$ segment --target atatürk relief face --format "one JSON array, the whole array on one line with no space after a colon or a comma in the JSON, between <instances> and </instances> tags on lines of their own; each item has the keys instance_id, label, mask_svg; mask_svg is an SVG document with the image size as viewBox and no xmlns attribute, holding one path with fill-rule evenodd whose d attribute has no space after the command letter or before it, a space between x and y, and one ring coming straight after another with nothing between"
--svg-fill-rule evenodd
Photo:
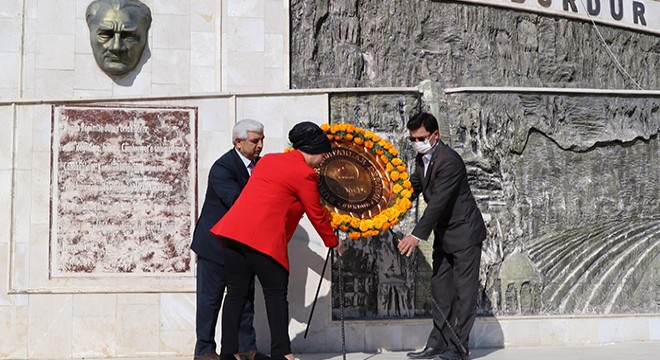
<instances>
[{"instance_id":1,"label":"atat\u00fcrk relief face","mask_svg":"<svg viewBox=\"0 0 660 360\"><path fill-rule=\"evenodd\" d=\"M136 67L147 44L148 32L151 22L151 14L149 8L138 0L95 0L88 7L86 17L90 32L90 42L95 59L99 67L107 74L114 77L125 75Z\"/></svg>"}]
</instances>

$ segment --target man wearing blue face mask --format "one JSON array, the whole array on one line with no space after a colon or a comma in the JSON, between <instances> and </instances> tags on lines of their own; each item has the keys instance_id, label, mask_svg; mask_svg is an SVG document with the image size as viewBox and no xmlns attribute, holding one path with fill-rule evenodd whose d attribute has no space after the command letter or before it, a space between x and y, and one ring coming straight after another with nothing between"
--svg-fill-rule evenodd
<instances>
[{"instance_id":1,"label":"man wearing blue face mask","mask_svg":"<svg viewBox=\"0 0 660 360\"><path fill-rule=\"evenodd\" d=\"M431 280L431 293L435 303L432 308L433 328L423 350L406 354L410 359L464 360L469 359L468 338L476 316L479 287L479 271L482 243L486 236L486 228L481 214L468 184L465 164L459 155L439 139L438 123L435 117L428 113L419 113L411 118L407 124L413 146L418 153L415 163L416 167L411 177L415 197L422 195L428 205L411 234L405 236L398 242L398 250L402 255L410 256L420 241L427 241L432 231L434 235L433 250L433 274Z\"/></svg>"}]
</instances>

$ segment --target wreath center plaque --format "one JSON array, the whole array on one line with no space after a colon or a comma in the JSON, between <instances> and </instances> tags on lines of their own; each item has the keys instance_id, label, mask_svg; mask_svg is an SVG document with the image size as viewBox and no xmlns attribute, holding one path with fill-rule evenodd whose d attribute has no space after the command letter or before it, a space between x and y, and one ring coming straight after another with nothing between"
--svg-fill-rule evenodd
<instances>
[{"instance_id":1,"label":"wreath center plaque","mask_svg":"<svg viewBox=\"0 0 660 360\"><path fill-rule=\"evenodd\" d=\"M317 170L320 176L319 187L319 192L323 203L337 212L365 218L375 215L388 205L391 195L391 187L383 168L378 159L371 155L361 147L350 144L341 144L333 143L333 149L324 158Z\"/></svg>"}]
</instances>

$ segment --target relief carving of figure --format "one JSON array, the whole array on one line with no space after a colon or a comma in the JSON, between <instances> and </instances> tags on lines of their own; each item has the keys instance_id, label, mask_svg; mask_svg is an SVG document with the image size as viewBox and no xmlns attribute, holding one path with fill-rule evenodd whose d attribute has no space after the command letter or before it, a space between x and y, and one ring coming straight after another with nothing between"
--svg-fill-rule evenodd
<instances>
[{"instance_id":1,"label":"relief carving of figure","mask_svg":"<svg viewBox=\"0 0 660 360\"><path fill-rule=\"evenodd\" d=\"M86 19L90 32L90 41L94 57L99 67L108 75L112 77L120 77L124 76L137 67L147 43L148 33L152 20L150 8L138 0L94 0L89 5L86 12Z\"/></svg>"}]
</instances>

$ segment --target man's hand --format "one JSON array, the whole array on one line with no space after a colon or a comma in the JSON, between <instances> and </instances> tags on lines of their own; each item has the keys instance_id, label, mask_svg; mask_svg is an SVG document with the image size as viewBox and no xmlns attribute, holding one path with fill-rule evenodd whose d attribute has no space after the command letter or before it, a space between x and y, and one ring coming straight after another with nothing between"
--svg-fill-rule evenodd
<instances>
[{"instance_id":1,"label":"man's hand","mask_svg":"<svg viewBox=\"0 0 660 360\"><path fill-rule=\"evenodd\" d=\"M414 250L417 246L419 242L419 240L418 239L411 235L407 235L398 241L398 249L401 255L404 255L408 257L412 254Z\"/></svg>"}]
</instances>

